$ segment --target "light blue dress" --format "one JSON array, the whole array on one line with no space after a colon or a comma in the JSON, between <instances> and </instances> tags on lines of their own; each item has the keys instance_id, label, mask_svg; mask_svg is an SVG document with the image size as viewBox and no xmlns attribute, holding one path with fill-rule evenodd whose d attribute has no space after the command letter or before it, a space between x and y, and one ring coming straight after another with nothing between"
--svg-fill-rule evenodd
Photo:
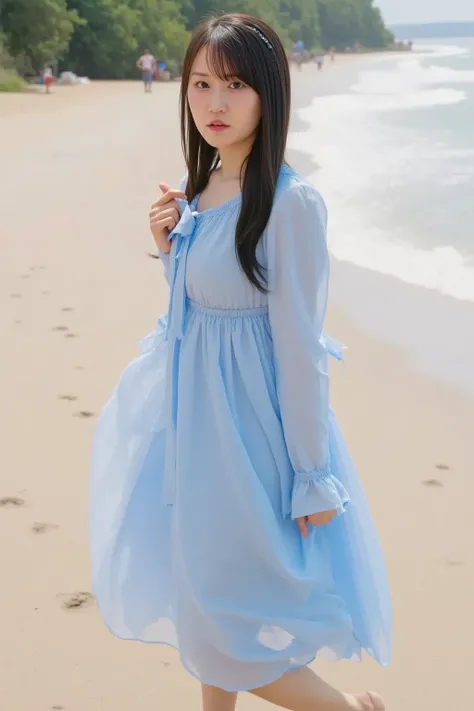
<instances>
[{"instance_id":1,"label":"light blue dress","mask_svg":"<svg viewBox=\"0 0 474 711\"><path fill-rule=\"evenodd\" d=\"M323 334L329 274L325 206L318 192L287 166L282 167L271 217L259 246L259 260L267 271L269 294L262 294L250 284L237 262L234 239L242 197L198 213L196 201L181 204L181 219L171 235L172 249L164 261L170 288L169 311L143 343L143 353L126 368L98 423L93 450L91 498L91 536L94 592L105 623L118 637L176 646L186 669L203 682L231 691L251 689L270 683L287 671L307 664L319 654L331 659L359 659L364 649L383 665L390 659L391 610L384 564L376 533L359 480L330 406L327 367L328 352L340 358L340 347ZM313 528L304 540L293 518L331 509L339 514L330 525Z\"/></svg>"}]
</instances>

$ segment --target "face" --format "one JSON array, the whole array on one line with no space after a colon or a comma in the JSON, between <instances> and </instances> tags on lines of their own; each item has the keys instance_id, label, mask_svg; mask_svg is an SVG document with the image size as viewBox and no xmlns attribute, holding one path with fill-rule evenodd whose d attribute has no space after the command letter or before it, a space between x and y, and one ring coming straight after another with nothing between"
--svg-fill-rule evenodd
<instances>
[{"instance_id":1,"label":"face","mask_svg":"<svg viewBox=\"0 0 474 711\"><path fill-rule=\"evenodd\" d=\"M213 74L207 62L207 52L205 47L198 52L192 68L187 93L189 106L196 126L203 138L212 146L219 149L240 144L252 144L261 117L260 98L256 91L235 77L231 77L224 81Z\"/></svg>"}]
</instances>

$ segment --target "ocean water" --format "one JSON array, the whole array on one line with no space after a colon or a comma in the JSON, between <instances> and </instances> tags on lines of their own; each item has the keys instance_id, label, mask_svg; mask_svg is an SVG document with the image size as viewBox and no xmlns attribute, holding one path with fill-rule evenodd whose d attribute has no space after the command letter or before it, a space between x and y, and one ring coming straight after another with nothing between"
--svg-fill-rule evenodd
<instances>
[{"instance_id":1,"label":"ocean water","mask_svg":"<svg viewBox=\"0 0 474 711\"><path fill-rule=\"evenodd\" d=\"M349 80L330 91L331 72L327 72L325 90L307 106L297 109L297 129L290 134L290 147L310 157L317 166L310 177L323 193L330 208L330 252L337 259L465 301L474 302L474 38L416 44L417 52L405 55L385 55L362 59L350 67Z\"/></svg>"}]
</instances>

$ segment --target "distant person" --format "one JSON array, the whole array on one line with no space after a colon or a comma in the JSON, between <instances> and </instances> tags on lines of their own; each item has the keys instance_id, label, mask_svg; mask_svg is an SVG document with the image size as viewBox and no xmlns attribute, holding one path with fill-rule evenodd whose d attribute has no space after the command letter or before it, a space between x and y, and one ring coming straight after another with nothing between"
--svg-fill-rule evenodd
<instances>
[{"instance_id":1,"label":"distant person","mask_svg":"<svg viewBox=\"0 0 474 711\"><path fill-rule=\"evenodd\" d=\"M145 49L142 55L137 61L136 65L142 72L142 78L144 83L144 87L145 93L151 93L152 89L153 76L156 65L156 60L154 56L150 53L148 49Z\"/></svg>"},{"instance_id":2,"label":"distant person","mask_svg":"<svg viewBox=\"0 0 474 711\"><path fill-rule=\"evenodd\" d=\"M301 70L302 66L305 56L305 49L304 44L302 40L299 40L294 43L292 55L292 58L299 70Z\"/></svg>"},{"instance_id":3,"label":"distant person","mask_svg":"<svg viewBox=\"0 0 474 711\"><path fill-rule=\"evenodd\" d=\"M167 67L165 62L161 61L157 63L157 74L160 81L166 80Z\"/></svg>"},{"instance_id":4,"label":"distant person","mask_svg":"<svg viewBox=\"0 0 474 711\"><path fill-rule=\"evenodd\" d=\"M335 60L335 56L336 52L334 47L331 47L329 51L330 58L333 63Z\"/></svg>"},{"instance_id":5,"label":"distant person","mask_svg":"<svg viewBox=\"0 0 474 711\"><path fill-rule=\"evenodd\" d=\"M46 66L43 72L42 78L43 80L44 86L45 84L46 93L50 94L50 88L52 83L53 77L53 72L51 67L50 66Z\"/></svg>"},{"instance_id":6,"label":"distant person","mask_svg":"<svg viewBox=\"0 0 474 711\"><path fill-rule=\"evenodd\" d=\"M323 67L324 63L324 54L322 53L318 53L316 56L316 62L318 69L318 71L321 71Z\"/></svg>"}]
</instances>

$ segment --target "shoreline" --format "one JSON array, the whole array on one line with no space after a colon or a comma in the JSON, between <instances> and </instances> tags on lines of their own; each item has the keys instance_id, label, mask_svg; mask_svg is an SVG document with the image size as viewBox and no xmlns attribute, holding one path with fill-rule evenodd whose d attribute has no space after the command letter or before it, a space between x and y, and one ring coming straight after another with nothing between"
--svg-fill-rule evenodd
<instances>
[{"instance_id":1,"label":"shoreline","mask_svg":"<svg viewBox=\"0 0 474 711\"><path fill-rule=\"evenodd\" d=\"M159 263L145 256L151 245L146 216L162 178L176 184L183 174L176 103L177 83L168 83L146 96L136 81L63 88L46 99L29 97L9 113L4 107L12 95L0 96L0 149L9 183L0 195L5 250L0 265L0 317L5 325L1 385L5 406L0 413L4 442L0 458L3 473L0 498L18 499L0 507L0 562L4 576L0 599L5 615L0 662L3 702L7 711L38 711L60 705L69 711L129 711L139 705L142 711L172 706L181 711L197 706L200 686L183 671L173 650L117 641L104 627L93 604L73 594L90 590L87 529L89 451L96 418L125 366L138 352L138 343L166 308L167 292ZM383 670L367 658L362 663L314 664L327 680L349 690L378 689L393 709L443 711L451 706L454 687L459 708L469 708L471 694L463 663L452 661L453 646L468 660L469 650L464 620L469 619L474 578L471 458L469 423L474 421L474 399L409 368L406 353L365 333L335 299L328 313L327 331L348 345L345 366L331 364L333 405L356 462L382 540L394 597L394 662ZM357 294L365 280L359 270L349 279L338 267L333 274ZM244 711L265 711L266 703L243 693L239 706ZM365 296L373 298L375 284L367 282Z\"/></svg>"},{"instance_id":2,"label":"shoreline","mask_svg":"<svg viewBox=\"0 0 474 711\"><path fill-rule=\"evenodd\" d=\"M345 311L364 332L402 349L415 371L429 374L438 382L447 383L474 396L474 376L470 365L474 360L474 338L471 327L474 317L473 290L469 280L472 267L467 241L463 252L462 243L445 239L447 244L406 238L387 227L387 238L378 212L358 209L354 203L354 181L361 180L360 199L372 199L363 186L387 166L368 163L366 170L356 167L374 156L374 146L383 151L384 144L364 137L363 125L377 114L361 107L366 99L371 107L374 96L379 96L380 81L375 83L375 94L354 91L354 85L362 85L360 71L376 76L377 70L388 71L388 80L401 56L391 63L368 60L349 65L326 80L296 84L296 114L293 118L289 152L294 166L321 190L329 209L329 245L332 256L332 301ZM379 191L374 200L389 201L391 193ZM361 138L361 147L353 149L352 135ZM390 120L381 120L381 130L390 131ZM399 83L404 74L397 72L395 76ZM413 229L424 228L420 221Z\"/></svg>"}]
</instances>

